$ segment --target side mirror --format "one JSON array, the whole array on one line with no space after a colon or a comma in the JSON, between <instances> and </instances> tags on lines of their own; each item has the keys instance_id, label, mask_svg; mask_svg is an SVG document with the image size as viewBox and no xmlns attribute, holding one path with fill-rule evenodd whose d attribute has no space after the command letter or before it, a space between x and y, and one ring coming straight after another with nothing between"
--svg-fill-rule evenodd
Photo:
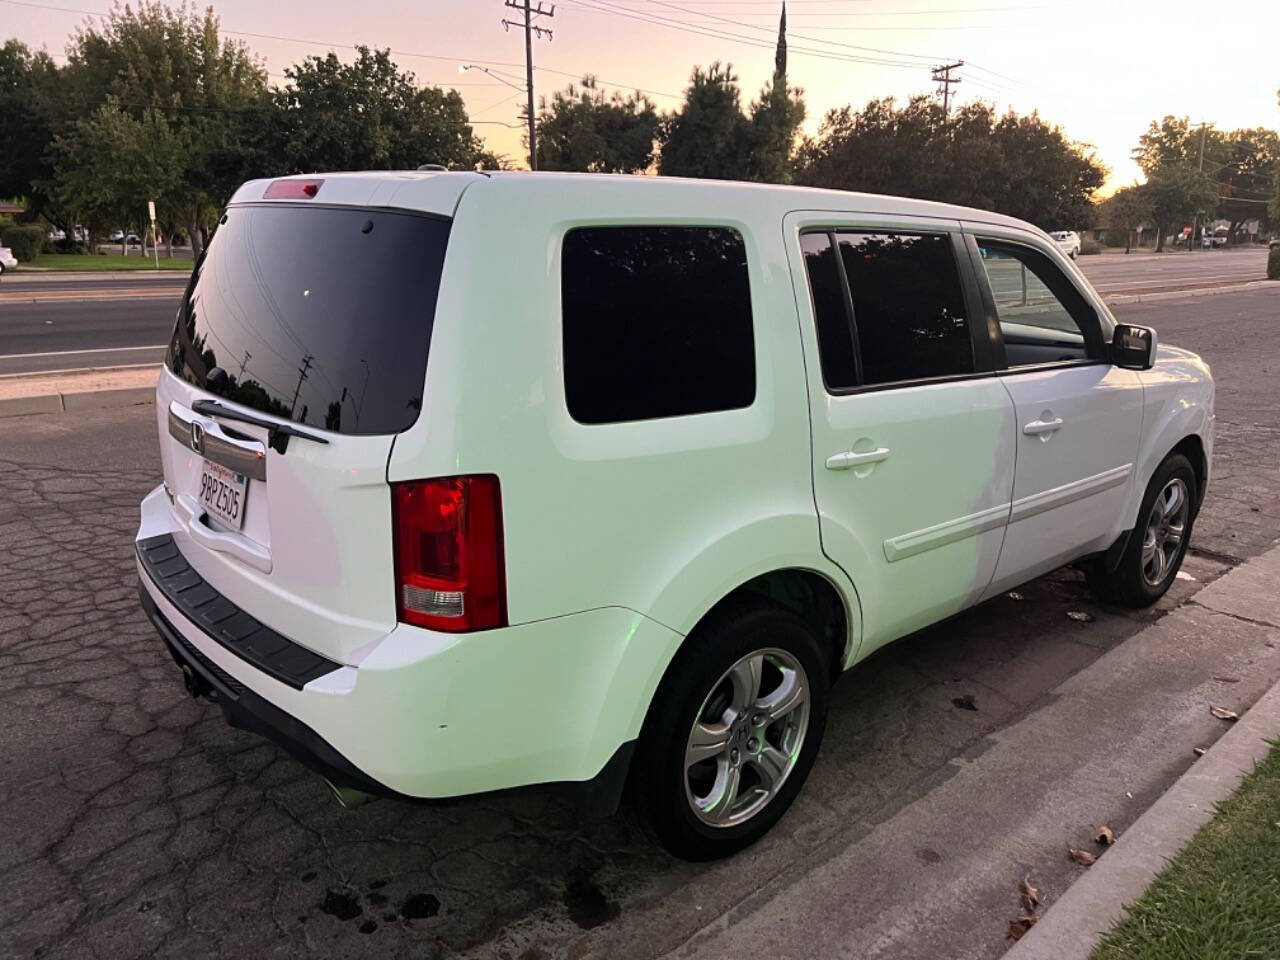
<instances>
[{"instance_id":1,"label":"side mirror","mask_svg":"<svg viewBox=\"0 0 1280 960\"><path fill-rule=\"evenodd\" d=\"M1155 363L1158 339L1154 328L1118 322L1114 330L1111 347L1111 360L1114 365L1125 369L1142 370L1151 369Z\"/></svg>"}]
</instances>

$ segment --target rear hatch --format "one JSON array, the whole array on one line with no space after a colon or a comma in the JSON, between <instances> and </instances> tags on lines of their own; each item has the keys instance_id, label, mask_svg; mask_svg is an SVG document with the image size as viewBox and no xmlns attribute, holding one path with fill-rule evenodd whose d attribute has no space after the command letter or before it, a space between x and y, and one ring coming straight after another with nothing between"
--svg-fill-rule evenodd
<instances>
[{"instance_id":1,"label":"rear hatch","mask_svg":"<svg viewBox=\"0 0 1280 960\"><path fill-rule=\"evenodd\" d=\"M394 436L412 425L420 413L434 312L450 225L445 217L382 208L326 205L311 192L292 202L232 204L191 277L156 396L165 483L178 521L175 537L188 562L218 591L264 625L332 660L358 663L361 646L393 629L396 620L390 492L385 473Z\"/></svg>"}]
</instances>

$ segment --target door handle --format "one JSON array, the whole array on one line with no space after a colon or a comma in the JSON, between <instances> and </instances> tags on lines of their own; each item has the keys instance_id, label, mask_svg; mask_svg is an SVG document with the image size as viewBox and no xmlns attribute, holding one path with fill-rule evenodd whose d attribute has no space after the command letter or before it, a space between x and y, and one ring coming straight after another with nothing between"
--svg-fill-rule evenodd
<instances>
[{"instance_id":1,"label":"door handle","mask_svg":"<svg viewBox=\"0 0 1280 960\"><path fill-rule=\"evenodd\" d=\"M880 447L874 450L865 452L846 451L832 455L826 461L826 468L833 470L842 470L864 465L879 463L888 458L890 451L887 447Z\"/></svg>"},{"instance_id":2,"label":"door handle","mask_svg":"<svg viewBox=\"0 0 1280 960\"><path fill-rule=\"evenodd\" d=\"M1048 420L1037 419L1025 424L1023 428L1023 433L1030 436L1041 435L1043 440L1044 435L1053 433L1062 427L1064 421L1060 418L1055 418Z\"/></svg>"}]
</instances>

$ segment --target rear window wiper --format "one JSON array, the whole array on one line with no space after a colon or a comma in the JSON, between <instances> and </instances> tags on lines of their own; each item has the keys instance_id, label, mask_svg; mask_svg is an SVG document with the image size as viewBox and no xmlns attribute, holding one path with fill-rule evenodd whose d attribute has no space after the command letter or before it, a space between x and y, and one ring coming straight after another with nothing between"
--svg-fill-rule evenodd
<instances>
[{"instance_id":1,"label":"rear window wiper","mask_svg":"<svg viewBox=\"0 0 1280 960\"><path fill-rule=\"evenodd\" d=\"M268 444L272 449L281 454L286 453L289 437L295 437L327 445L329 441L322 436L298 429L289 424L279 423L227 408L215 400L201 399L194 402L191 407L192 411L208 416L217 416L236 421L266 428L268 432Z\"/></svg>"}]
</instances>

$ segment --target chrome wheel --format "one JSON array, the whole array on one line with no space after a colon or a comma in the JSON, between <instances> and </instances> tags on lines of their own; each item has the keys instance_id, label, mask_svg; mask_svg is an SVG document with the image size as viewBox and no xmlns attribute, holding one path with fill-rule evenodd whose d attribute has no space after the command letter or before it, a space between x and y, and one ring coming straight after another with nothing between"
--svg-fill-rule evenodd
<instances>
[{"instance_id":1,"label":"chrome wheel","mask_svg":"<svg viewBox=\"0 0 1280 960\"><path fill-rule=\"evenodd\" d=\"M1164 486L1153 503L1144 535L1141 557L1143 579L1150 587L1158 587L1164 582L1171 568L1178 558L1185 536L1190 504L1188 487L1181 478L1173 478Z\"/></svg>"},{"instance_id":2,"label":"chrome wheel","mask_svg":"<svg viewBox=\"0 0 1280 960\"><path fill-rule=\"evenodd\" d=\"M702 704L687 740L684 765L685 795L693 813L704 823L718 828L743 824L768 806L797 763L808 727L810 710L809 680L797 657L783 650L772 648L753 652L741 658L722 675Z\"/></svg>"}]
</instances>

